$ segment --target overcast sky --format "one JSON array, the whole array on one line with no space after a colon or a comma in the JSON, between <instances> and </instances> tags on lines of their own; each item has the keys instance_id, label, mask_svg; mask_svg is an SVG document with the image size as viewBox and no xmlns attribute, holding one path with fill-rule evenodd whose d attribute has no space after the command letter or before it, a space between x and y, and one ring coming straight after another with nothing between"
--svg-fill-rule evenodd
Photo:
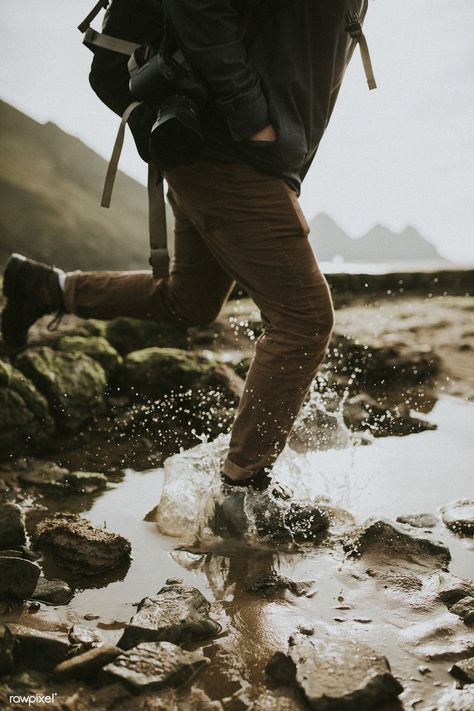
<instances>
[{"instance_id":1,"label":"overcast sky","mask_svg":"<svg viewBox=\"0 0 474 711\"><path fill-rule=\"evenodd\" d=\"M359 54L354 55L330 126L304 185L301 201L308 219L320 212L328 213L350 234L357 237L379 222L398 232L410 223L436 244L440 252L452 260L474 262L474 0L371 0L365 28L379 89L368 92ZM110 155L118 119L94 96L87 79L91 53L83 46L76 27L96 0L0 0L0 97L41 122L50 120L77 136L106 158ZM143 182L146 173L129 139L122 158L121 169Z\"/></svg>"}]
</instances>

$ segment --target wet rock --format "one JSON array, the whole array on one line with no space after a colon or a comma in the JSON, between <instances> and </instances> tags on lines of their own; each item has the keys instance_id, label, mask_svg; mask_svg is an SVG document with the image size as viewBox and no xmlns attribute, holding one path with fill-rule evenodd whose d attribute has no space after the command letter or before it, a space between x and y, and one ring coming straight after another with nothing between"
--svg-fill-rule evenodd
<instances>
[{"instance_id":1,"label":"wet rock","mask_svg":"<svg viewBox=\"0 0 474 711\"><path fill-rule=\"evenodd\" d=\"M112 569L121 563L129 563L131 556L131 545L124 537L101 528L94 527L90 522L76 514L64 513L48 517L37 526L33 537L36 547L42 551L51 555L56 562L72 570L88 575L98 574Z\"/></svg>"},{"instance_id":2,"label":"wet rock","mask_svg":"<svg viewBox=\"0 0 474 711\"><path fill-rule=\"evenodd\" d=\"M34 561L38 559L38 556L32 551L25 546L21 546L20 548L16 549L6 549L0 550L0 558L5 557L23 558L24 559Z\"/></svg>"},{"instance_id":3,"label":"wet rock","mask_svg":"<svg viewBox=\"0 0 474 711\"><path fill-rule=\"evenodd\" d=\"M52 492L61 493L88 493L105 488L107 484L107 478L104 474L95 472L69 471L53 462L34 462L33 468L20 474L20 480L24 485L38 487Z\"/></svg>"},{"instance_id":4,"label":"wet rock","mask_svg":"<svg viewBox=\"0 0 474 711\"><path fill-rule=\"evenodd\" d=\"M434 515L427 513L421 513L419 514L404 515L396 517L397 522L406 524L416 528L428 529L436 527L438 520Z\"/></svg>"},{"instance_id":5,"label":"wet rock","mask_svg":"<svg viewBox=\"0 0 474 711\"><path fill-rule=\"evenodd\" d=\"M121 317L106 323L105 337L108 341L120 354L125 355L131 352L151 347L161 347L186 348L188 339L187 329L173 324L127 318Z\"/></svg>"},{"instance_id":6,"label":"wet rock","mask_svg":"<svg viewBox=\"0 0 474 711\"><path fill-rule=\"evenodd\" d=\"M137 607L137 612L126 627L118 645L124 649L128 649L142 642L152 642L165 641L179 644L196 641L216 634L220 632L220 625L209 617L210 604L197 589L182 585L167 585L162 588L154 598L144 598Z\"/></svg>"},{"instance_id":7,"label":"wet rock","mask_svg":"<svg viewBox=\"0 0 474 711\"><path fill-rule=\"evenodd\" d=\"M43 445L48 441L54 430L54 422L50 414L47 401L31 382L18 370L14 368L4 361L0 360L0 451L5 454L12 453L17 455L19 451L24 451L27 445L31 443L37 446Z\"/></svg>"},{"instance_id":8,"label":"wet rock","mask_svg":"<svg viewBox=\"0 0 474 711\"><path fill-rule=\"evenodd\" d=\"M474 597L474 582L469 580L465 580L451 574L442 573L437 576L436 582L437 586L436 591L436 595L439 600L449 608L456 603L466 597Z\"/></svg>"},{"instance_id":9,"label":"wet rock","mask_svg":"<svg viewBox=\"0 0 474 711\"><path fill-rule=\"evenodd\" d=\"M459 661L451 667L450 671L451 675L465 684L474 684L474 657L470 657L470 658Z\"/></svg>"},{"instance_id":10,"label":"wet rock","mask_svg":"<svg viewBox=\"0 0 474 711\"><path fill-rule=\"evenodd\" d=\"M115 646L104 646L92 648L83 653L65 660L54 668L54 674L59 677L69 677L88 680L94 677L98 671L118 656L124 651Z\"/></svg>"},{"instance_id":11,"label":"wet rock","mask_svg":"<svg viewBox=\"0 0 474 711\"><path fill-rule=\"evenodd\" d=\"M76 645L81 645L85 650L95 646L99 646L103 644L104 640L102 636L98 630L87 627L84 627L76 624L69 630L68 637L71 644Z\"/></svg>"},{"instance_id":12,"label":"wet rock","mask_svg":"<svg viewBox=\"0 0 474 711\"><path fill-rule=\"evenodd\" d=\"M405 344L384 345L381 341L372 340L362 343L351 338L337 334L334 337L330 346L327 367L335 370L340 375L348 377L353 373L357 374L355 379L358 384L364 384L372 386L385 386L404 384L419 384L435 376L440 370L440 359L431 348L413 348Z\"/></svg>"},{"instance_id":13,"label":"wet rock","mask_svg":"<svg viewBox=\"0 0 474 711\"><path fill-rule=\"evenodd\" d=\"M254 701L251 707L252 711L306 711L307 705L302 699L299 693L295 689L287 688L285 689L275 689L271 691L266 691L259 695ZM247 705L246 709L250 707Z\"/></svg>"},{"instance_id":14,"label":"wet rock","mask_svg":"<svg viewBox=\"0 0 474 711\"><path fill-rule=\"evenodd\" d=\"M58 346L59 350L71 352L80 352L90 357L99 363L107 375L108 379L112 377L123 362L122 358L117 351L104 337L98 336L83 337L79 336L65 336L60 339Z\"/></svg>"},{"instance_id":15,"label":"wet rock","mask_svg":"<svg viewBox=\"0 0 474 711\"><path fill-rule=\"evenodd\" d=\"M26 542L25 520L23 512L19 505L11 503L0 505L0 548L13 549L22 547Z\"/></svg>"},{"instance_id":16,"label":"wet rock","mask_svg":"<svg viewBox=\"0 0 474 711\"><path fill-rule=\"evenodd\" d=\"M436 426L424 420L411 416L409 406L401 405L388 408L380 405L372 398L364 393L360 393L346 400L343 406L343 415L346 426L356 431L368 429L375 437L394 436L404 436L418 432L436 429Z\"/></svg>"},{"instance_id":17,"label":"wet rock","mask_svg":"<svg viewBox=\"0 0 474 711\"><path fill-rule=\"evenodd\" d=\"M294 581L284 576L279 575L275 573L271 573L252 580L248 580L245 587L248 592L255 593L264 597L272 597L284 590L288 590L297 596L311 596L315 593L314 586L314 581Z\"/></svg>"},{"instance_id":18,"label":"wet rock","mask_svg":"<svg viewBox=\"0 0 474 711\"><path fill-rule=\"evenodd\" d=\"M121 391L142 399L157 399L173 391L186 390L192 389L194 391L216 389L224 393L227 397L228 401L237 402L242 391L243 382L229 367L190 352L171 348L149 348L133 352L128 354L118 376L118 384Z\"/></svg>"},{"instance_id":19,"label":"wet rock","mask_svg":"<svg viewBox=\"0 0 474 711\"><path fill-rule=\"evenodd\" d=\"M65 636L58 633L34 629L18 624L9 623L0 627L0 659L2 654L11 658L15 668L23 667L43 671L50 670L62 661L66 656L69 650L69 644Z\"/></svg>"},{"instance_id":20,"label":"wet rock","mask_svg":"<svg viewBox=\"0 0 474 711\"><path fill-rule=\"evenodd\" d=\"M470 499L452 501L441 509L442 517L444 523L448 528L461 535L468 536L474 536L474 500Z\"/></svg>"},{"instance_id":21,"label":"wet rock","mask_svg":"<svg viewBox=\"0 0 474 711\"><path fill-rule=\"evenodd\" d=\"M374 708L378 705L396 698L404 689L392 675L388 661L366 645L352 640L338 638L322 639L297 633L290 638L288 654L276 653L267 666L267 673L279 684L292 684L298 686L304 694L311 708L315 711L357 711Z\"/></svg>"},{"instance_id":22,"label":"wet rock","mask_svg":"<svg viewBox=\"0 0 474 711\"><path fill-rule=\"evenodd\" d=\"M26 376L30 378L36 387L46 398L56 418L58 426L67 431L73 432L78 430L93 417L105 413L105 399L106 377L103 368L95 361L85 354L77 352L63 352L55 351L48 347L41 347L27 350L16 359L16 365Z\"/></svg>"},{"instance_id":23,"label":"wet rock","mask_svg":"<svg viewBox=\"0 0 474 711\"><path fill-rule=\"evenodd\" d=\"M37 564L28 560L22 558L8 557L0 558L0 600L24 600L32 596L35 590L41 570Z\"/></svg>"},{"instance_id":24,"label":"wet rock","mask_svg":"<svg viewBox=\"0 0 474 711\"><path fill-rule=\"evenodd\" d=\"M372 518L368 520L352 534L349 540L344 543L344 548L351 556L358 557L368 555L374 555L380 557L386 557L390 560L397 558L417 562L429 563L435 566L445 566L451 558L449 550L442 542L421 535L418 530L404 524L398 524L392 521Z\"/></svg>"},{"instance_id":25,"label":"wet rock","mask_svg":"<svg viewBox=\"0 0 474 711\"><path fill-rule=\"evenodd\" d=\"M471 711L474 707L474 688L469 686L462 690L453 689L447 690L439 700L437 707L437 711Z\"/></svg>"},{"instance_id":26,"label":"wet rock","mask_svg":"<svg viewBox=\"0 0 474 711\"><path fill-rule=\"evenodd\" d=\"M428 620L411 625L400 633L400 639L406 645L410 652L426 660L456 659L474 654L474 636L461 621L448 612L436 616L432 614Z\"/></svg>"},{"instance_id":27,"label":"wet rock","mask_svg":"<svg viewBox=\"0 0 474 711\"><path fill-rule=\"evenodd\" d=\"M110 680L123 682L129 689L135 693L148 690L178 687L188 682L205 666L209 663L208 659L195 652L188 652L171 643L163 641L142 643L117 657L103 669L103 675Z\"/></svg>"},{"instance_id":28,"label":"wet rock","mask_svg":"<svg viewBox=\"0 0 474 711\"><path fill-rule=\"evenodd\" d=\"M38 580L34 593L31 595L32 599L51 605L66 605L72 598L74 593L70 586L65 581L57 579L48 579L42 576Z\"/></svg>"},{"instance_id":29,"label":"wet rock","mask_svg":"<svg viewBox=\"0 0 474 711\"><path fill-rule=\"evenodd\" d=\"M449 608L451 613L459 616L463 620L465 624L469 626L474 624L474 597L465 597L455 603Z\"/></svg>"}]
</instances>

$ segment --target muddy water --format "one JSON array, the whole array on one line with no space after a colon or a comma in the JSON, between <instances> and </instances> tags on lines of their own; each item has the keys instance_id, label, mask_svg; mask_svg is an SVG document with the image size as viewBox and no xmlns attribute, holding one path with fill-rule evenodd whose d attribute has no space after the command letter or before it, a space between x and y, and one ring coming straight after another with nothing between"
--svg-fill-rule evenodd
<instances>
[{"instance_id":1,"label":"muddy water","mask_svg":"<svg viewBox=\"0 0 474 711\"><path fill-rule=\"evenodd\" d=\"M406 688L401 698L405 708L432 709L444 687L454 684L448 673L450 661L427 661L413 653L412 638L433 618L447 613L445 609L415 609L404 597L383 589L363 573L368 564L348 562L336 549L324 548L296 552L278 551L256 545L207 539L197 547L188 545L200 523L195 513L203 507L199 497L210 496L205 483L193 491L191 478L186 495L178 493L167 502L167 516L179 522L180 537L163 536L150 512L160 501L164 480L163 469L141 472L126 470L123 480L112 483L104 494L87 502L77 499L77 508L96 524L125 535L132 543L133 561L123 580L111 580L106 586L80 590L63 614L72 619L91 612L99 616L95 623L114 639L135 610L133 603L158 591L168 577L178 577L201 590L213 603L213 615L224 627L221 635L203 648L213 662L197 683L213 698L223 699L248 683L255 688L266 689L264 666L275 650L286 650L288 636L302 623L314 624L317 634L327 634L364 640L389 658L394 673ZM359 522L372 515L394 518L404 513L438 512L439 507L453 499L474 496L472 426L474 407L462 401L447 397L439 399L428 418L439 428L402 438L382 438L363 445L344 433L337 448L286 454L278 470L278 479L291 485L301 499L322 495L353 514ZM286 590L268 598L248 591L249 581L273 571L299 581L315 581L308 596L297 597ZM449 570L462 577L474 578L474 541L455 537L440 524L432 535L446 541L453 555ZM57 500L43 501L50 508L57 508ZM428 665L431 672L423 676L418 670ZM181 461L184 468L189 455L184 454Z\"/></svg>"}]
</instances>

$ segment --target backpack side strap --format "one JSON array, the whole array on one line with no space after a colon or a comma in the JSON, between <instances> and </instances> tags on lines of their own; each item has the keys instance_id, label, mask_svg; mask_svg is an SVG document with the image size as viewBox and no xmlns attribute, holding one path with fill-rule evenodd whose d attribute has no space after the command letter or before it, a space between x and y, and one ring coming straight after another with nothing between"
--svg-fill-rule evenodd
<instances>
[{"instance_id":1,"label":"backpack side strap","mask_svg":"<svg viewBox=\"0 0 474 711\"><path fill-rule=\"evenodd\" d=\"M125 40L113 37L103 33L101 33L89 27L84 34L83 42L86 46L93 45L122 54L129 56L133 54L141 45Z\"/></svg>"}]
</instances>

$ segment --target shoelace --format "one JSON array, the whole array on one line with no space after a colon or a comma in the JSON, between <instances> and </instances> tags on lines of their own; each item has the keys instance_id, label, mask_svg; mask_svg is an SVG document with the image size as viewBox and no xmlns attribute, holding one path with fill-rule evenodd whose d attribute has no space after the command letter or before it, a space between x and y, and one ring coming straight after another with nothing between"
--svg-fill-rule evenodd
<instances>
[{"instance_id":1,"label":"shoelace","mask_svg":"<svg viewBox=\"0 0 474 711\"><path fill-rule=\"evenodd\" d=\"M55 332L59 327L65 314L66 313L64 309L59 309L48 323L46 327L49 332Z\"/></svg>"}]
</instances>

